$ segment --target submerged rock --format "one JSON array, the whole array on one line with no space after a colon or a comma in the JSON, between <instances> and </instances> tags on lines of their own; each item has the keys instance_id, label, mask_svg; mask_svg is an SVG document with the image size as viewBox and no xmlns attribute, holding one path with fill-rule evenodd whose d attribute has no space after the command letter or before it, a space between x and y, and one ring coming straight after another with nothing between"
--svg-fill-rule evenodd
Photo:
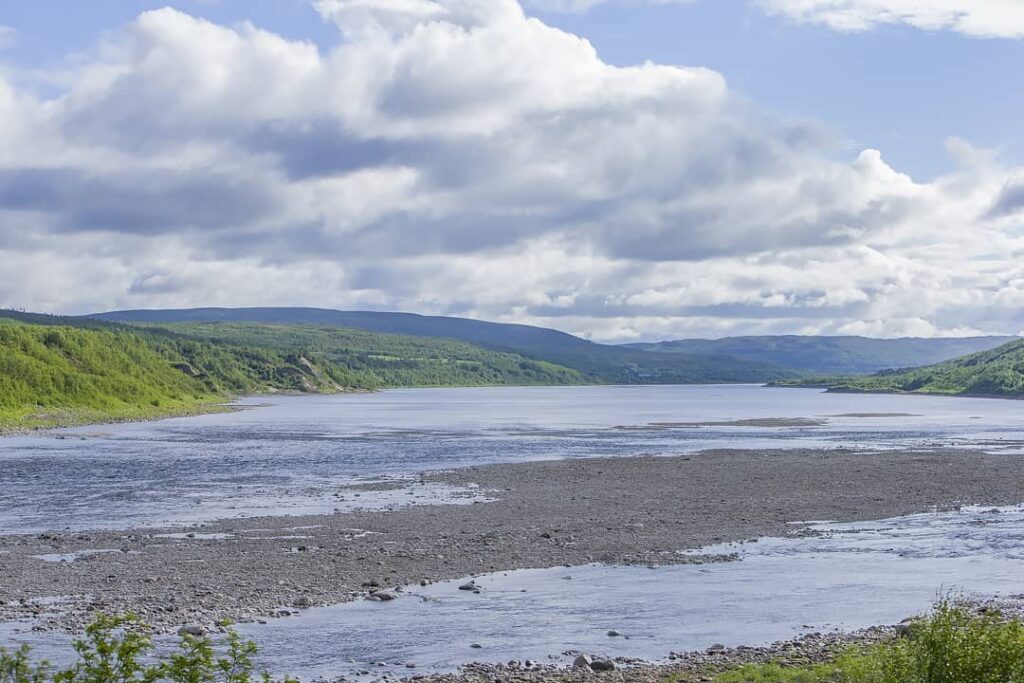
<instances>
[{"instance_id":1,"label":"submerged rock","mask_svg":"<svg viewBox=\"0 0 1024 683\"><path fill-rule=\"evenodd\" d=\"M379 590L374 592L367 597L367 600L374 601L390 601L395 600L398 596L394 592L387 590Z\"/></svg>"}]
</instances>

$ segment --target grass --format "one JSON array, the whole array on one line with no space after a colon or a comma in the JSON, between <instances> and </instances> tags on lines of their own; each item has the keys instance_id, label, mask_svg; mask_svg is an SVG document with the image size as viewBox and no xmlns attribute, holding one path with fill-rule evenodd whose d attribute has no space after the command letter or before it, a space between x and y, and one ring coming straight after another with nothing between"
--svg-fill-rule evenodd
<instances>
[{"instance_id":1,"label":"grass","mask_svg":"<svg viewBox=\"0 0 1024 683\"><path fill-rule=\"evenodd\" d=\"M714 680L720 683L1024 683L1024 624L1017 618L1010 618L997 611L979 612L969 605L958 601L945 600L936 605L930 614L914 622L905 637L875 646L849 648L832 662L802 666L785 666L778 663L747 665L719 674Z\"/></svg>"}]
</instances>

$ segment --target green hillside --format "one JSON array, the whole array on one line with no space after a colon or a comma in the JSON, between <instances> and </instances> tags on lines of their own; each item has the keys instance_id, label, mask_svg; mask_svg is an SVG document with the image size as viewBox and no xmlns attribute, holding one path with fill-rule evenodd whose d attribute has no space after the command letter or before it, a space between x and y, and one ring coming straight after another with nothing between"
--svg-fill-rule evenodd
<instances>
[{"instance_id":1,"label":"green hillside","mask_svg":"<svg viewBox=\"0 0 1024 683\"><path fill-rule=\"evenodd\" d=\"M333 328L257 325L177 325L140 327L92 320L0 310L0 429L154 417L199 411L233 396L273 392L323 392L403 386L455 386L584 383L585 377L573 370L513 354L499 353L454 340L389 335Z\"/></svg>"},{"instance_id":2,"label":"green hillside","mask_svg":"<svg viewBox=\"0 0 1024 683\"><path fill-rule=\"evenodd\" d=\"M972 353L987 350L1011 341L1012 337L919 338L878 339L856 336L762 336L730 337L718 339L692 339L624 345L628 348L665 353L706 354L724 354L751 361L765 362L814 373L834 375L870 374L888 369L916 367L938 363Z\"/></svg>"},{"instance_id":3,"label":"green hillside","mask_svg":"<svg viewBox=\"0 0 1024 683\"><path fill-rule=\"evenodd\" d=\"M820 378L806 383L827 386L830 391L905 392L936 394L1005 397L1024 397L1024 340L1017 340L992 349L937 364L914 369L887 371L864 377ZM799 385L799 382L780 382L779 385Z\"/></svg>"},{"instance_id":4,"label":"green hillside","mask_svg":"<svg viewBox=\"0 0 1024 683\"><path fill-rule=\"evenodd\" d=\"M163 357L134 335L109 331L50 326L32 326L0 320L0 428L86 421L90 419L115 419L156 416L195 410L213 398L198 382L174 367Z\"/></svg>"},{"instance_id":5,"label":"green hillside","mask_svg":"<svg viewBox=\"0 0 1024 683\"><path fill-rule=\"evenodd\" d=\"M374 387L362 378L320 358L314 353L286 352L271 349L237 346L223 346L166 335L115 328L84 327L55 324L59 319L38 319L51 324L28 324L0 317L0 429L152 417L194 412L233 395L280 391L322 392Z\"/></svg>"},{"instance_id":6,"label":"green hillside","mask_svg":"<svg viewBox=\"0 0 1024 683\"><path fill-rule=\"evenodd\" d=\"M144 333L165 332L180 340L195 340L216 347L227 345L271 350L286 354L302 352L315 355L366 386L379 387L514 385L561 385L586 383L586 379L579 372L547 362L533 360L514 354L492 351L458 340L374 333L360 330L310 325L281 325L242 323L180 323L163 325L147 325L139 330Z\"/></svg>"},{"instance_id":7,"label":"green hillside","mask_svg":"<svg viewBox=\"0 0 1024 683\"><path fill-rule=\"evenodd\" d=\"M595 343L556 330L526 325L496 323L462 318L387 312L347 311L307 308L203 308L197 309L119 311L90 316L101 320L151 324L155 323L238 322L292 325L313 325L359 329L372 332L458 340L494 351L516 354L535 360L544 361L576 370L592 382L620 384L758 383L776 379L799 376L799 372L766 362L745 360L722 354L664 354Z\"/></svg>"}]
</instances>

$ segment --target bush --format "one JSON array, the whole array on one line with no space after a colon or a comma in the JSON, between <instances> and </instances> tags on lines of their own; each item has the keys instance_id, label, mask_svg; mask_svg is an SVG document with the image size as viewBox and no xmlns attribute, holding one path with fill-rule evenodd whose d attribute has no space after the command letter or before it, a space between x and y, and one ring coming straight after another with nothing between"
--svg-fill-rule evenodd
<instances>
[{"instance_id":1,"label":"bush","mask_svg":"<svg viewBox=\"0 0 1024 683\"><path fill-rule=\"evenodd\" d=\"M157 655L147 626L131 615L117 616L102 615L85 630L85 635L73 644L79 659L67 669L56 670L46 662L32 663L27 645L13 652L0 648L0 683L156 683L162 681L173 683L251 683L255 679L271 681L267 672L256 677L253 659L258 649L252 641L243 641L235 631L227 629L222 655L217 654L212 640L204 636L182 635L177 652Z\"/></svg>"},{"instance_id":2,"label":"bush","mask_svg":"<svg viewBox=\"0 0 1024 683\"><path fill-rule=\"evenodd\" d=\"M1008 618L997 611L978 612L966 603L945 599L937 604L929 615L914 622L905 637L892 642L867 648L853 648L841 654L834 662L807 667L784 667L777 664L747 665L720 675L716 680L720 683L1024 683L1024 624L1018 618Z\"/></svg>"}]
</instances>

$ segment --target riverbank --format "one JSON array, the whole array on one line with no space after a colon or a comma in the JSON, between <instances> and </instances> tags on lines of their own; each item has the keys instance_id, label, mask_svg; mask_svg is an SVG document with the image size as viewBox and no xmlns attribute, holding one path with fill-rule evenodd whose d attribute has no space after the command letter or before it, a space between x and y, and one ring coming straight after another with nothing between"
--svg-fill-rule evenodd
<instances>
[{"instance_id":1,"label":"riverbank","mask_svg":"<svg viewBox=\"0 0 1024 683\"><path fill-rule=\"evenodd\" d=\"M165 632L185 625L263 619L315 605L332 604L365 597L371 591L511 569L599 563L664 565L724 559L680 555L678 551L720 542L790 534L799 519L870 520L973 503L1019 504L1024 480L1018 457L955 450L870 453L840 449L789 451L720 450L679 457L598 458L498 465L424 474L414 484L468 487L487 496L489 502L413 506L389 511L363 511L300 517L269 517L217 522L189 529L64 532L0 537L0 560L6 580L0 585L0 620L33 617L46 629L78 630L98 611L132 611ZM370 493L350 486L336 493L351 500ZM68 596L56 604L52 596Z\"/></svg>"},{"instance_id":2,"label":"riverbank","mask_svg":"<svg viewBox=\"0 0 1024 683\"><path fill-rule=\"evenodd\" d=\"M183 406L154 407L150 409L139 408L118 412L78 409L50 409L45 412L17 417L0 417L0 438L76 427L148 422L226 412L239 409L230 402L236 400L234 397L211 397L206 400Z\"/></svg>"}]
</instances>

